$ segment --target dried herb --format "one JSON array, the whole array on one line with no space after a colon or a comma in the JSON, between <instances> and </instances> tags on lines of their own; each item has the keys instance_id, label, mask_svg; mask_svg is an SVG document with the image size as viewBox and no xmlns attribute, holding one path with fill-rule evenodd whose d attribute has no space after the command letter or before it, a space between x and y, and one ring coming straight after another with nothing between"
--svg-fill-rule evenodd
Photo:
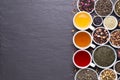
<instances>
[{"instance_id":1,"label":"dried herb","mask_svg":"<svg viewBox=\"0 0 120 80\"><path fill-rule=\"evenodd\" d=\"M120 16L120 0L118 0L115 5L115 11L118 16Z\"/></svg>"},{"instance_id":2,"label":"dried herb","mask_svg":"<svg viewBox=\"0 0 120 80\"><path fill-rule=\"evenodd\" d=\"M109 30L112 30L116 28L118 23L117 19L115 18L117 17L112 16L108 16L104 19L103 23L105 27Z\"/></svg>"},{"instance_id":3,"label":"dried herb","mask_svg":"<svg viewBox=\"0 0 120 80\"><path fill-rule=\"evenodd\" d=\"M72 12L74 14L75 14L79 11L77 9L73 9Z\"/></svg>"},{"instance_id":4,"label":"dried herb","mask_svg":"<svg viewBox=\"0 0 120 80\"><path fill-rule=\"evenodd\" d=\"M101 16L105 16L109 15L112 11L113 6L112 5L111 0L98 0L96 3L95 10L97 13L98 14Z\"/></svg>"},{"instance_id":5,"label":"dried herb","mask_svg":"<svg viewBox=\"0 0 120 80\"><path fill-rule=\"evenodd\" d=\"M114 49L109 48L111 47L105 46L101 46L97 48L94 52L94 60L96 64L102 67L108 67L109 66L114 62L115 58L115 54L113 50Z\"/></svg>"},{"instance_id":6,"label":"dried herb","mask_svg":"<svg viewBox=\"0 0 120 80\"><path fill-rule=\"evenodd\" d=\"M103 44L107 43L107 42L109 38L109 33L106 29L102 28L97 28L93 33L93 37L94 41L98 44Z\"/></svg>"},{"instance_id":7,"label":"dried herb","mask_svg":"<svg viewBox=\"0 0 120 80\"><path fill-rule=\"evenodd\" d=\"M113 46L117 48L119 48L120 46L120 29L116 29L118 30L114 30L111 34L111 36L110 41Z\"/></svg>"},{"instance_id":8,"label":"dried herb","mask_svg":"<svg viewBox=\"0 0 120 80\"><path fill-rule=\"evenodd\" d=\"M118 72L120 75L120 62L118 62L115 64L115 68L116 72Z\"/></svg>"},{"instance_id":9,"label":"dried herb","mask_svg":"<svg viewBox=\"0 0 120 80\"><path fill-rule=\"evenodd\" d=\"M86 68L88 69L83 69L79 71L76 77L76 80L98 80L98 78L96 72L91 69L90 69Z\"/></svg>"}]
</instances>

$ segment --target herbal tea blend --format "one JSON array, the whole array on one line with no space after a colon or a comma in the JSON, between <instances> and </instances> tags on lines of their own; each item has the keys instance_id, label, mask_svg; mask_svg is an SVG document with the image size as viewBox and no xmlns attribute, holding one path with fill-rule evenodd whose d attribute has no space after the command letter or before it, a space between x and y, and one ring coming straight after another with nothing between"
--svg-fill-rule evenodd
<instances>
[{"instance_id":1,"label":"herbal tea blend","mask_svg":"<svg viewBox=\"0 0 120 80\"><path fill-rule=\"evenodd\" d=\"M106 29L102 28L97 28L93 33L93 37L94 41L98 44L103 44L107 42L109 38L109 33Z\"/></svg>"},{"instance_id":2,"label":"herbal tea blend","mask_svg":"<svg viewBox=\"0 0 120 80\"><path fill-rule=\"evenodd\" d=\"M116 75L114 71L110 69L107 69L103 71L100 76L100 80L116 80Z\"/></svg>"},{"instance_id":3,"label":"herbal tea blend","mask_svg":"<svg viewBox=\"0 0 120 80\"><path fill-rule=\"evenodd\" d=\"M104 67L108 67L108 66L112 65L115 60L115 54L113 49L107 46L99 46L94 52L93 58L95 62L98 66Z\"/></svg>"},{"instance_id":4,"label":"herbal tea blend","mask_svg":"<svg viewBox=\"0 0 120 80\"><path fill-rule=\"evenodd\" d=\"M117 1L119 2L116 2L115 7L115 11L118 16L120 16L120 0Z\"/></svg>"},{"instance_id":5,"label":"herbal tea blend","mask_svg":"<svg viewBox=\"0 0 120 80\"><path fill-rule=\"evenodd\" d=\"M120 73L120 62L118 62L115 64L115 68L116 72Z\"/></svg>"},{"instance_id":6,"label":"herbal tea blend","mask_svg":"<svg viewBox=\"0 0 120 80\"><path fill-rule=\"evenodd\" d=\"M120 45L120 29L116 29L118 30L114 30L111 34L111 36L110 41L113 46L117 48L118 47L119 49Z\"/></svg>"},{"instance_id":7,"label":"herbal tea blend","mask_svg":"<svg viewBox=\"0 0 120 80\"><path fill-rule=\"evenodd\" d=\"M109 0L98 0L96 3L95 10L97 13L98 14L101 16L105 16L109 15L112 11L113 7L111 1Z\"/></svg>"},{"instance_id":8,"label":"herbal tea blend","mask_svg":"<svg viewBox=\"0 0 120 80\"><path fill-rule=\"evenodd\" d=\"M91 70L93 69L85 68L87 69L81 69L83 70L79 71L76 77L76 80L98 80L98 77L95 71Z\"/></svg>"},{"instance_id":9,"label":"herbal tea blend","mask_svg":"<svg viewBox=\"0 0 120 80\"><path fill-rule=\"evenodd\" d=\"M118 21L118 26L120 29L120 18Z\"/></svg>"},{"instance_id":10,"label":"herbal tea blend","mask_svg":"<svg viewBox=\"0 0 120 80\"><path fill-rule=\"evenodd\" d=\"M104 19L103 23L105 27L109 30L111 30L117 27L118 22L116 18L113 16L108 16Z\"/></svg>"},{"instance_id":11,"label":"herbal tea blend","mask_svg":"<svg viewBox=\"0 0 120 80\"><path fill-rule=\"evenodd\" d=\"M80 10L82 11L91 12L94 8L94 0L79 0L79 4L78 5Z\"/></svg>"}]
</instances>

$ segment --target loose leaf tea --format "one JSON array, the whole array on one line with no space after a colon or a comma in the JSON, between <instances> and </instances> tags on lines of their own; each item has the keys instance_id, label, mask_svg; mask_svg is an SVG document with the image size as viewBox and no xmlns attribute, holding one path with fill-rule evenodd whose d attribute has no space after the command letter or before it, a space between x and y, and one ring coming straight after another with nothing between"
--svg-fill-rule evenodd
<instances>
[{"instance_id":1,"label":"loose leaf tea","mask_svg":"<svg viewBox=\"0 0 120 80\"><path fill-rule=\"evenodd\" d=\"M98 28L94 31L93 36L93 38L96 43L99 44L103 44L107 42L109 38L109 33L106 29L102 28Z\"/></svg>"},{"instance_id":2,"label":"loose leaf tea","mask_svg":"<svg viewBox=\"0 0 120 80\"><path fill-rule=\"evenodd\" d=\"M113 6L112 5L111 1L109 0L98 0L96 3L95 9L98 15L99 14L101 16L105 16L109 15L112 11Z\"/></svg>"},{"instance_id":3,"label":"loose leaf tea","mask_svg":"<svg viewBox=\"0 0 120 80\"><path fill-rule=\"evenodd\" d=\"M91 12L94 8L94 0L79 0L79 4L78 5L80 10L82 11Z\"/></svg>"},{"instance_id":4,"label":"loose leaf tea","mask_svg":"<svg viewBox=\"0 0 120 80\"><path fill-rule=\"evenodd\" d=\"M118 21L118 26L120 29L120 18Z\"/></svg>"},{"instance_id":5,"label":"loose leaf tea","mask_svg":"<svg viewBox=\"0 0 120 80\"><path fill-rule=\"evenodd\" d=\"M115 7L115 11L118 16L120 16L120 0L117 1L119 2L116 2Z\"/></svg>"},{"instance_id":6,"label":"loose leaf tea","mask_svg":"<svg viewBox=\"0 0 120 80\"><path fill-rule=\"evenodd\" d=\"M116 75L114 71L110 69L107 69L103 71L100 76L100 80L116 80Z\"/></svg>"},{"instance_id":7,"label":"loose leaf tea","mask_svg":"<svg viewBox=\"0 0 120 80\"><path fill-rule=\"evenodd\" d=\"M80 71L78 73L76 77L76 80L98 80L96 72L91 69L90 69L86 68L88 69L83 69Z\"/></svg>"},{"instance_id":8,"label":"loose leaf tea","mask_svg":"<svg viewBox=\"0 0 120 80\"><path fill-rule=\"evenodd\" d=\"M120 75L120 62L117 62L115 66L116 73L117 71Z\"/></svg>"},{"instance_id":9,"label":"loose leaf tea","mask_svg":"<svg viewBox=\"0 0 120 80\"><path fill-rule=\"evenodd\" d=\"M105 27L110 30L111 30L117 27L118 22L116 18L113 16L108 16L104 19L104 23L103 21Z\"/></svg>"},{"instance_id":10,"label":"loose leaf tea","mask_svg":"<svg viewBox=\"0 0 120 80\"><path fill-rule=\"evenodd\" d=\"M111 36L110 41L113 46L117 48L118 47L120 47L120 29L116 29L118 30L114 30L111 34Z\"/></svg>"},{"instance_id":11,"label":"loose leaf tea","mask_svg":"<svg viewBox=\"0 0 120 80\"><path fill-rule=\"evenodd\" d=\"M98 26L101 25L102 21L102 18L98 16L96 17L94 17L93 21L94 25Z\"/></svg>"},{"instance_id":12,"label":"loose leaf tea","mask_svg":"<svg viewBox=\"0 0 120 80\"><path fill-rule=\"evenodd\" d=\"M111 47L105 46L101 46L99 47L94 51L94 55L92 56L94 56L94 60L96 64L102 67L108 67L109 66L114 62L115 58L115 54L113 50L114 49L109 48Z\"/></svg>"}]
</instances>

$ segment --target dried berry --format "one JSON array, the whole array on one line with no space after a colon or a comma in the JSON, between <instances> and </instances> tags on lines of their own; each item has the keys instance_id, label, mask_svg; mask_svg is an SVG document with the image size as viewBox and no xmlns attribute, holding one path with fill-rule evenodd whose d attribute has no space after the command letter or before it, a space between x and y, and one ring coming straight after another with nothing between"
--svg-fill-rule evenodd
<instances>
[{"instance_id":1,"label":"dried berry","mask_svg":"<svg viewBox=\"0 0 120 80\"><path fill-rule=\"evenodd\" d=\"M94 25L98 26L102 24L102 18L98 16L96 17L94 17L93 22Z\"/></svg>"}]
</instances>

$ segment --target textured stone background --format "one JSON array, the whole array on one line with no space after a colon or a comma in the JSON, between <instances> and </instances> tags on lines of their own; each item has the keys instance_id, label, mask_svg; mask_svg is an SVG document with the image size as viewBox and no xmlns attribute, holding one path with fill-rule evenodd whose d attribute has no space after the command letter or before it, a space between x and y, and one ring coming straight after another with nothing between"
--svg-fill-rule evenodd
<instances>
[{"instance_id":1,"label":"textured stone background","mask_svg":"<svg viewBox=\"0 0 120 80\"><path fill-rule=\"evenodd\" d=\"M71 12L73 8L72 4L73 0L0 0L0 80L73 80L73 72L72 55L74 51L74 48L72 43L72 39L73 33L72 35L71 31L73 27L72 22L73 15Z\"/></svg>"}]
</instances>

